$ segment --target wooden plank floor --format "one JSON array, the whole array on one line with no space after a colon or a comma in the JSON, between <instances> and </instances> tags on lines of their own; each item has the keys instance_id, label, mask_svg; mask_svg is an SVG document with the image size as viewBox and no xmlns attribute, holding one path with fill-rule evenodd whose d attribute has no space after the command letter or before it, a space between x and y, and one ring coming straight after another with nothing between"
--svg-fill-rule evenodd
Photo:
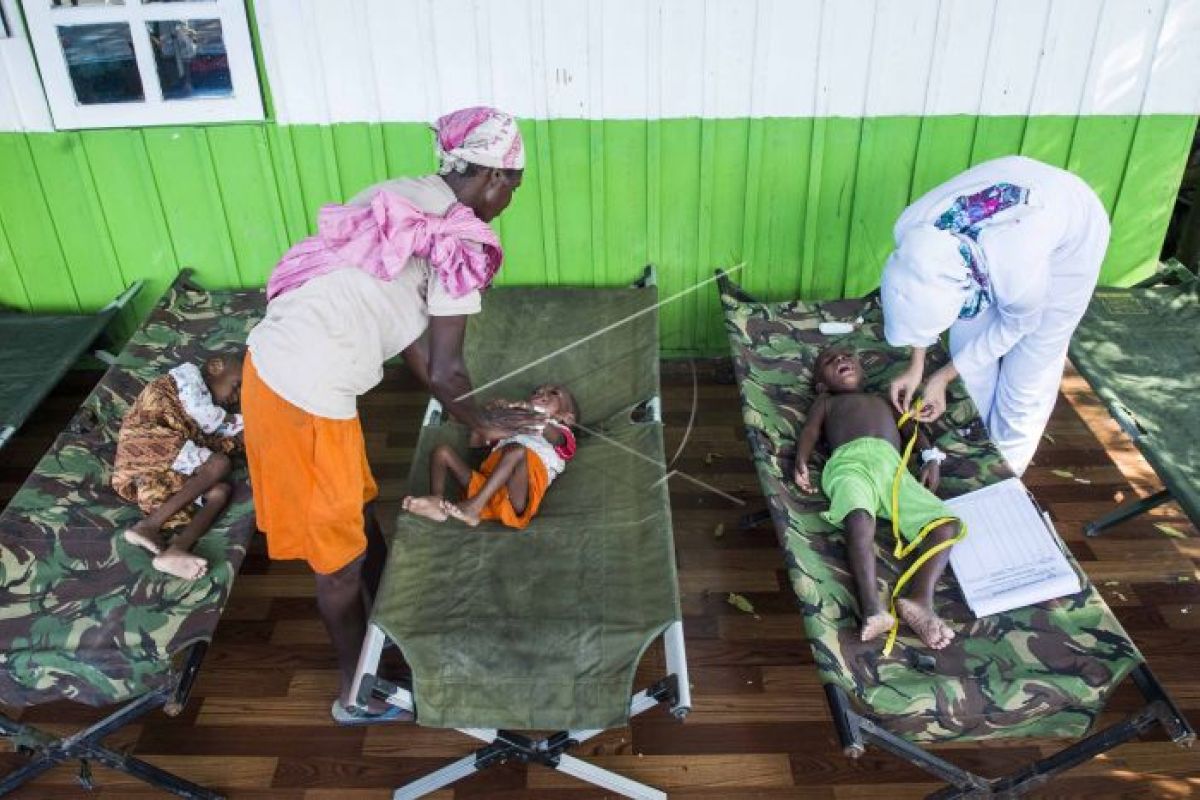
<instances>
[{"instance_id":1,"label":"wooden plank floor","mask_svg":"<svg viewBox=\"0 0 1200 800\"><path fill-rule=\"evenodd\" d=\"M937 786L920 771L876 751L853 763L840 755L771 530L745 532L735 529L740 507L676 478L672 498L695 708L685 723L676 723L661 708L587 743L578 754L686 798L919 798ZM389 798L391 788L470 750L470 742L455 733L405 726L345 729L331 725L327 710L335 688L334 662L317 618L310 575L295 563L268 563L259 541L245 563L189 708L175 720L156 713L114 739L151 761L239 798L315 800ZM1107 416L1081 378L1069 373L1047 437L1026 480L1172 694L1193 720L1200 722L1200 537L1173 504L1088 542L1080 535L1079 524L1110 509L1118 499L1155 490L1154 474ZM1118 748L1052 783L1041 796L1183 797L1200 793L1200 753L1177 749L1159 735ZM675 465L756 506L761 501L744 442L735 387L715 382L713 364L701 363L697 421ZM398 509L424 398L402 371L390 371L383 386L362 404L372 463L382 485L385 521ZM0 456L0 501L6 501L88 389L88 375L72 374L31 423ZM488 771L435 798L598 798L606 795L549 770L512 765ZM1061 746L1061 742L1036 740L1016 744L946 748L947 755L974 770L995 775ZM692 374L684 362L671 362L664 375L668 452L674 452L685 430L692 402ZM24 720L65 731L97 715L91 710L58 704L25 711ZM28 798L81 796L71 767L59 767L16 796ZM159 796L122 776L96 767L99 799ZM753 602L761 619L742 614L723 601L727 592L740 592ZM1111 701L1110 716L1133 708L1137 694L1123 687ZM1188 538L1172 539L1153 527L1156 522L1171 524ZM642 669L661 663L661 650L651 650ZM0 771L13 768L16 757L0 753Z\"/></svg>"}]
</instances>

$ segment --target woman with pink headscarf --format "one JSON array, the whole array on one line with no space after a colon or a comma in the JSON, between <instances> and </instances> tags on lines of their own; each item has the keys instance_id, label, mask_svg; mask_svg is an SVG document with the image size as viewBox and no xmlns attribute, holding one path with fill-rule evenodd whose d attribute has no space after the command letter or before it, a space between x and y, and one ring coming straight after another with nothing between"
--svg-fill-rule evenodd
<instances>
[{"instance_id":1,"label":"woman with pink headscarf","mask_svg":"<svg viewBox=\"0 0 1200 800\"><path fill-rule=\"evenodd\" d=\"M377 494L357 413L357 399L381 381L384 362L399 354L449 413L487 439L505 438L538 423L535 414L512 410L483 411L469 396L473 388L462 357L467 318L481 310L481 295L501 266L503 250L488 223L506 209L521 181L525 154L515 119L499 111L481 107L457 111L439 119L434 127L440 166L438 175L392 180L367 188L344 205L328 205L319 212L317 234L293 246L278 263L268 282L266 315L249 335L242 390L246 448L259 528L265 534L271 559L304 559L315 572L318 609L336 651L341 674L341 692L331 711L342 725L395 717L397 709L375 704L355 713L349 693L359 648L367 627L363 596L373 599L383 569L385 546L370 503Z\"/></svg>"}]
</instances>

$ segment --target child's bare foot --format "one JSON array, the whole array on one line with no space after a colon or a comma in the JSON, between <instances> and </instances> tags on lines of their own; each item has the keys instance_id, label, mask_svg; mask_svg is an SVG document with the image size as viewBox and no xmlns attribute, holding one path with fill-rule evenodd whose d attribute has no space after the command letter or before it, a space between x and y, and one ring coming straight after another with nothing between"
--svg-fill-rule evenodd
<instances>
[{"instance_id":1,"label":"child's bare foot","mask_svg":"<svg viewBox=\"0 0 1200 800\"><path fill-rule=\"evenodd\" d=\"M480 522L479 511L474 505L468 502L460 504L446 503L444 508L448 514L458 520L472 527L478 526Z\"/></svg>"},{"instance_id":2,"label":"child's bare foot","mask_svg":"<svg viewBox=\"0 0 1200 800\"><path fill-rule=\"evenodd\" d=\"M915 632L925 645L932 649L937 650L945 648L954 638L954 632L944 621L939 618L932 608L908 599L901 599L896 601L897 611L902 620Z\"/></svg>"},{"instance_id":3,"label":"child's bare foot","mask_svg":"<svg viewBox=\"0 0 1200 800\"><path fill-rule=\"evenodd\" d=\"M890 614L886 612L880 612L867 617L864 621L861 630L861 641L865 642L870 641L888 632L895 624L895 618Z\"/></svg>"},{"instance_id":4,"label":"child's bare foot","mask_svg":"<svg viewBox=\"0 0 1200 800\"><path fill-rule=\"evenodd\" d=\"M169 547L155 558L152 563L155 568L161 571L186 580L194 580L203 576L207 570L207 562L202 558L175 547Z\"/></svg>"},{"instance_id":5,"label":"child's bare foot","mask_svg":"<svg viewBox=\"0 0 1200 800\"><path fill-rule=\"evenodd\" d=\"M147 550L156 555L160 554L163 549L163 544L160 538L160 529L144 519L127 528L123 534L123 538L129 543Z\"/></svg>"},{"instance_id":6,"label":"child's bare foot","mask_svg":"<svg viewBox=\"0 0 1200 800\"><path fill-rule=\"evenodd\" d=\"M439 522L445 521L448 515L444 507L444 502L441 497L431 496L417 497L410 496L403 498L402 505L403 509L413 514Z\"/></svg>"}]
</instances>

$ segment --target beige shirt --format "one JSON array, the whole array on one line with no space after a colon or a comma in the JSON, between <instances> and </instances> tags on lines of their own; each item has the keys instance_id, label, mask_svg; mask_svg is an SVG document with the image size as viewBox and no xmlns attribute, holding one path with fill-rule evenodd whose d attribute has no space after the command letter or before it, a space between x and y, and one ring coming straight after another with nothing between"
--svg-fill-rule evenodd
<instances>
[{"instance_id":1,"label":"beige shirt","mask_svg":"<svg viewBox=\"0 0 1200 800\"><path fill-rule=\"evenodd\" d=\"M248 347L260 377L279 396L310 414L333 419L351 419L357 415L356 398L381 382L384 362L400 353L424 333L430 316L452 316L477 313L482 307L478 290L456 299L448 293L426 259L412 257L394 281L383 281L351 266L321 275L269 302L263 319L249 334ZM457 200L445 181L436 175L419 178L394 180L372 186L349 201L353 204L367 204L374 193L383 188L408 199L428 213L442 215Z\"/></svg>"}]
</instances>

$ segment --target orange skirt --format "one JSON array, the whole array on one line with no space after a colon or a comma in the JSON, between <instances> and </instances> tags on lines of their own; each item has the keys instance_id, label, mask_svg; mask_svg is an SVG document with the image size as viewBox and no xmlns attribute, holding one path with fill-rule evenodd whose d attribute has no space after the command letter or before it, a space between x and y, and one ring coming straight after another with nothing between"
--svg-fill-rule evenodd
<instances>
[{"instance_id":1,"label":"orange skirt","mask_svg":"<svg viewBox=\"0 0 1200 800\"><path fill-rule=\"evenodd\" d=\"M370 470L359 418L340 420L315 416L287 402L262 381L248 353L244 363L241 402L245 427L245 443L258 527L265 534L270 559L304 559L316 573L329 574L344 568L366 551L363 506L378 495L378 488Z\"/></svg>"},{"instance_id":2,"label":"orange skirt","mask_svg":"<svg viewBox=\"0 0 1200 800\"><path fill-rule=\"evenodd\" d=\"M511 503L507 486L501 486L492 496L482 510L480 516L480 520L495 520L510 528L524 529L535 516L545 495L549 482L548 472L540 458L533 452L526 449L526 456L525 460L528 478L527 501L523 512L518 514ZM467 498L476 496L494 470L502 455L502 449L498 448L491 452L480 467L479 471L473 471L466 494Z\"/></svg>"}]
</instances>

